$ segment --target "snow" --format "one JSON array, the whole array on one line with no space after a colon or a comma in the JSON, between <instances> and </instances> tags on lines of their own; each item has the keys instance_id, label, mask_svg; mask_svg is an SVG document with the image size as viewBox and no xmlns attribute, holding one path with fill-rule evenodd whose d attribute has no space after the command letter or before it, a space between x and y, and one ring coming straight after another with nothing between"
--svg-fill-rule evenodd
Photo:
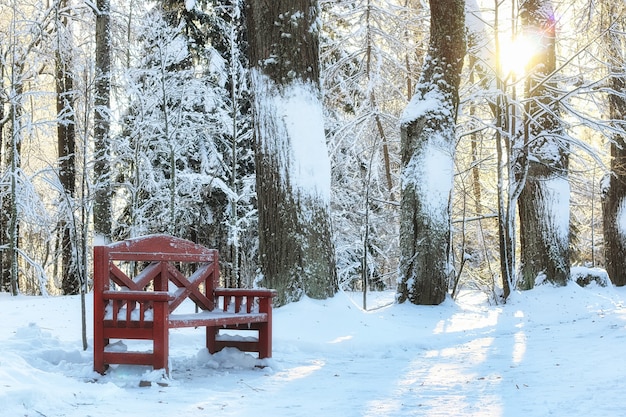
<instances>
[{"instance_id":1,"label":"snow","mask_svg":"<svg viewBox=\"0 0 626 417\"><path fill-rule=\"evenodd\" d=\"M447 106L442 104L447 103L447 101L445 96L435 83L430 86L425 88L420 85L416 87L418 91L414 94L409 103L404 109L400 119L400 124L408 124L428 114L429 117L447 118L452 117L452 115ZM420 88L426 90L426 93L422 95L420 92Z\"/></svg>"},{"instance_id":2,"label":"snow","mask_svg":"<svg viewBox=\"0 0 626 417\"><path fill-rule=\"evenodd\" d=\"M551 227L546 231L547 235L543 238L547 241L553 241L561 245L567 245L569 241L569 232L570 226L569 222L570 216L570 187L569 180L565 177L558 175L554 175L543 180L544 184L542 191L544 192L540 201L543 207L541 207L542 217L548 219L548 223Z\"/></svg>"},{"instance_id":3,"label":"snow","mask_svg":"<svg viewBox=\"0 0 626 417\"><path fill-rule=\"evenodd\" d=\"M188 11L190 11L195 8L196 4L196 0L185 0L185 9Z\"/></svg>"},{"instance_id":4,"label":"snow","mask_svg":"<svg viewBox=\"0 0 626 417\"><path fill-rule=\"evenodd\" d=\"M258 135L263 138L263 144L267 153L277 159L283 182L289 179L289 183L297 193L315 200L320 199L324 202L330 203L330 160L325 138L323 111L319 90L310 83L295 80L284 86L279 86L267 76L256 70L252 70L252 77L255 88L255 110L259 112L257 127L262 133Z\"/></svg>"},{"instance_id":5,"label":"snow","mask_svg":"<svg viewBox=\"0 0 626 417\"><path fill-rule=\"evenodd\" d=\"M448 221L448 203L453 186L454 164L454 125L448 122L452 116L449 100L447 100L438 83L425 83L418 86L416 93L404 110L400 120L402 125L414 123L420 124L419 119L441 120L441 126L434 131L428 126L422 128L427 132L421 134L426 140L412 151L411 159L402 171L402 185L403 189L413 188L418 195L422 205L421 209L426 212L430 220L441 227L447 227Z\"/></svg>"},{"instance_id":6,"label":"snow","mask_svg":"<svg viewBox=\"0 0 626 417\"><path fill-rule=\"evenodd\" d=\"M293 149L294 165L291 178L295 179L296 184L303 190L317 190L318 194L326 201L330 201L330 186L331 182L330 173L330 161L325 140L323 111L323 107L316 92L308 85L300 83L293 83L286 89L284 100L279 107L284 118Z\"/></svg>"},{"instance_id":7,"label":"snow","mask_svg":"<svg viewBox=\"0 0 626 417\"><path fill-rule=\"evenodd\" d=\"M454 170L452 148L440 135L433 134L428 142L423 144L424 149L412 157L403 172L403 187L413 186L421 198L422 208L432 221L446 228L448 216L448 203L452 189Z\"/></svg>"},{"instance_id":8,"label":"snow","mask_svg":"<svg viewBox=\"0 0 626 417\"><path fill-rule=\"evenodd\" d=\"M622 241L626 241L626 199L622 199L619 204L618 209L616 216L616 224L619 235L619 237Z\"/></svg>"},{"instance_id":9,"label":"snow","mask_svg":"<svg viewBox=\"0 0 626 417\"><path fill-rule=\"evenodd\" d=\"M478 58L477 64L484 71L488 68L495 68L495 54L493 42L487 35L488 31L487 25L481 9L476 0L466 0L465 5L466 14L465 17L465 25L467 30L468 46L468 53Z\"/></svg>"},{"instance_id":10,"label":"snow","mask_svg":"<svg viewBox=\"0 0 626 417\"><path fill-rule=\"evenodd\" d=\"M326 301L306 299L274 310L274 358L261 360L232 348L212 355L202 348L203 332L199 329L179 329L172 331L170 348L171 378L164 378L162 372L139 366L116 366L104 376L92 372L92 351L82 351L79 297L37 297L0 295L0 401L5 416L92 417L117 415L228 416L263 415L300 416L322 415L329 416L622 416L626 401L621 393L626 382L626 362L621 359L626 347L626 289L592 285L583 288L571 283L565 287L540 286L524 293L514 293L506 305L490 305L481 293L463 292L456 302L449 300L439 306L392 305L393 292L370 294L368 304L379 307L365 312L356 305L362 294L341 293ZM87 324L91 344L91 319Z\"/></svg>"}]
</instances>

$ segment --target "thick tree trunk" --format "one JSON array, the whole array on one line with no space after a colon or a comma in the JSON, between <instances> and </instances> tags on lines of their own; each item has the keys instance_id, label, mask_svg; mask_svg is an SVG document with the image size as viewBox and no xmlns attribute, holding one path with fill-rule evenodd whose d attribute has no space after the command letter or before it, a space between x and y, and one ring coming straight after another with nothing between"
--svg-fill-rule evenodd
<instances>
[{"instance_id":1,"label":"thick tree trunk","mask_svg":"<svg viewBox=\"0 0 626 417\"><path fill-rule=\"evenodd\" d=\"M611 171L603 185L602 203L603 213L603 227L605 254L605 267L612 282L618 286L626 286L626 226L624 220L626 213L626 141L623 134L615 134L611 139L610 149L611 155L610 167ZM626 77L624 73L625 59L620 40L625 29L623 24L624 6L613 2L604 1L604 15L607 22L607 33L605 37L607 56L611 76L609 80L609 119L613 121L614 127L619 130L623 130L626 117L626 100L623 95L626 88Z\"/></svg>"},{"instance_id":2,"label":"thick tree trunk","mask_svg":"<svg viewBox=\"0 0 626 417\"><path fill-rule=\"evenodd\" d=\"M95 63L96 69L94 105L95 109L94 118L94 157L95 197L93 213L94 219L94 233L97 239L105 243L111 240L111 196L110 173L110 96L111 76L110 72L111 62L111 34L110 5L109 0L97 0L96 29L96 42Z\"/></svg>"},{"instance_id":3,"label":"thick tree trunk","mask_svg":"<svg viewBox=\"0 0 626 417\"><path fill-rule=\"evenodd\" d=\"M405 110L402 120L401 131L402 179L401 204L400 243L401 254L398 302L410 301L415 304L433 305L443 302L448 291L449 276L450 226L449 201L452 192L455 139L455 127L458 104L458 89L465 51L465 17L464 0L430 0L431 21L429 50L415 95Z\"/></svg>"},{"instance_id":4,"label":"thick tree trunk","mask_svg":"<svg viewBox=\"0 0 626 417\"><path fill-rule=\"evenodd\" d=\"M526 116L524 132L525 146L528 157L528 171L526 181L518 202L520 222L521 273L519 287L527 290L533 287L537 278L544 279L558 285L566 285L570 274L569 245L569 210L568 145L562 138L563 131L559 121L558 106L554 93L555 85L549 78L556 68L555 39L555 21L550 0L527 0L519 7L524 34L540 40L540 49L530 66L531 70L526 87Z\"/></svg>"},{"instance_id":5,"label":"thick tree trunk","mask_svg":"<svg viewBox=\"0 0 626 417\"><path fill-rule=\"evenodd\" d=\"M58 17L57 26L56 76L57 112L57 139L60 181L65 201L61 206L66 208L59 226L59 237L61 245L61 266L62 288L64 294L78 294L80 289L76 258L77 248L76 242L72 242L70 229L76 223L70 220L74 216L72 204L75 194L76 171L75 162L75 143L76 139L74 113L73 83L72 74L69 67L70 59L66 51L67 46L70 41L67 17ZM67 1L61 1L58 6L59 10L67 8Z\"/></svg>"},{"instance_id":6,"label":"thick tree trunk","mask_svg":"<svg viewBox=\"0 0 626 417\"><path fill-rule=\"evenodd\" d=\"M337 290L334 248L332 243L329 207L330 199L330 164L324 135L321 96L319 80L319 8L316 0L254 0L247 3L246 12L252 78L256 152L257 191L259 216L260 264L265 286L277 289L278 296L275 302L279 305L298 300L303 294L317 299L332 296Z\"/></svg>"}]
</instances>

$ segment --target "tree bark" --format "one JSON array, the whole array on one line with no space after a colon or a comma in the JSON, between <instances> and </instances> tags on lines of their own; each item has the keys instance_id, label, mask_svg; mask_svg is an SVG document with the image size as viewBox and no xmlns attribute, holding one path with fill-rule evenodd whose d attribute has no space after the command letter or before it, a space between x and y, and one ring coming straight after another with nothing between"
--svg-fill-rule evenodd
<instances>
[{"instance_id":1,"label":"tree bark","mask_svg":"<svg viewBox=\"0 0 626 417\"><path fill-rule=\"evenodd\" d=\"M521 274L519 285L520 289L529 289L533 287L537 278L545 279L557 285L565 285L569 279L570 271L569 248L569 213L568 144L562 139L563 130L560 124L558 105L555 98L555 84L550 78L556 67L555 40L555 20L551 0L526 0L520 7L523 30L526 36L531 36L540 41L539 50L530 65L530 72L526 86L526 100L524 135L525 150L528 157L528 170L525 184L519 198Z\"/></svg>"},{"instance_id":2,"label":"tree bark","mask_svg":"<svg viewBox=\"0 0 626 417\"><path fill-rule=\"evenodd\" d=\"M605 179L602 189L603 227L605 256L605 266L612 283L617 286L626 286L626 229L623 223L623 217L626 213L626 142L624 134L615 133L611 139L610 146L610 172ZM617 131L624 131L626 120L626 99L623 94L626 89L626 77L624 73L625 59L620 39L624 32L624 6L610 1L603 1L603 21L607 21L605 41L610 74L608 99L609 105L609 118Z\"/></svg>"},{"instance_id":3,"label":"tree bark","mask_svg":"<svg viewBox=\"0 0 626 417\"><path fill-rule=\"evenodd\" d=\"M19 278L18 252L20 244L20 229L18 200L21 165L23 109L22 104L24 88L22 79L23 67L14 62L12 70L11 83L14 93L10 100L10 114L11 122L10 141L7 153L8 159L7 163L10 174L9 187L9 192L3 203L7 216L7 243L6 256L3 260L3 268L6 267L9 272L9 282L12 295L18 295L20 287Z\"/></svg>"},{"instance_id":4,"label":"tree bark","mask_svg":"<svg viewBox=\"0 0 626 417\"><path fill-rule=\"evenodd\" d=\"M464 0L430 0L431 20L429 49L416 92L402 117L401 136L402 177L400 239L400 280L398 288L398 301L403 302L407 300L415 304L428 305L440 304L446 298L451 270L449 262L450 242L450 222L449 203L452 190L456 116L459 102L458 90L465 51L465 17Z\"/></svg>"},{"instance_id":5,"label":"tree bark","mask_svg":"<svg viewBox=\"0 0 626 417\"><path fill-rule=\"evenodd\" d=\"M65 201L60 205L66 208L58 227L61 250L61 266L62 288L64 294L79 294L80 286L76 260L77 244L71 240L72 233L70 228L76 223L70 220L73 218L73 200L75 196L76 169L75 164L75 148L76 138L75 131L74 92L73 77L70 67L71 59L67 49L71 42L67 16L57 16L56 84L57 136L57 142L59 166L59 177L62 188L62 197ZM57 13L64 10L67 6L67 0L63 0L57 6Z\"/></svg>"},{"instance_id":6,"label":"tree bark","mask_svg":"<svg viewBox=\"0 0 626 417\"><path fill-rule=\"evenodd\" d=\"M330 219L330 164L324 135L319 74L319 8L317 0L253 0L246 4L246 15L252 76L255 146L259 224L260 262L264 285L278 290L276 304L281 305L298 300L304 295L319 299L332 296L338 288ZM302 114L295 115L294 108Z\"/></svg>"},{"instance_id":7,"label":"tree bark","mask_svg":"<svg viewBox=\"0 0 626 417\"><path fill-rule=\"evenodd\" d=\"M110 139L109 134L110 126L111 48L110 0L97 0L96 23L96 39L95 64L96 70L94 108L94 154L95 197L93 213L94 219L94 233L97 239L104 243L109 242L111 238L111 221L112 223L110 172Z\"/></svg>"},{"instance_id":8,"label":"tree bark","mask_svg":"<svg viewBox=\"0 0 626 417\"><path fill-rule=\"evenodd\" d=\"M7 134L5 149L6 159L6 169L8 173L8 188L6 196L2 199L2 230L3 236L2 243L5 247L2 260L3 278L8 279L4 283L13 295L18 295L20 287L19 277L18 252L20 243L19 234L20 229L18 200L21 165L21 159L23 127L24 75L24 60L20 57L18 45L13 41L7 46L7 74L6 78L9 84L8 93L9 114L7 118L10 128ZM10 26L13 33L17 30L17 4L14 0L12 4L12 14Z\"/></svg>"},{"instance_id":9,"label":"tree bark","mask_svg":"<svg viewBox=\"0 0 626 417\"><path fill-rule=\"evenodd\" d=\"M11 288L11 281L9 257L9 252L5 249L0 249L0 292L10 292ZM6 123L4 111L5 102L4 101L5 97L3 93L0 97L0 165L4 170L8 163L8 143L5 142L4 129ZM6 199L3 199L1 204L2 208L0 211L0 246L5 247L8 243L8 236L9 212ZM4 85L3 81L5 73L4 61L0 61L0 85L4 90ZM0 54L5 55L4 44L0 48Z\"/></svg>"}]
</instances>

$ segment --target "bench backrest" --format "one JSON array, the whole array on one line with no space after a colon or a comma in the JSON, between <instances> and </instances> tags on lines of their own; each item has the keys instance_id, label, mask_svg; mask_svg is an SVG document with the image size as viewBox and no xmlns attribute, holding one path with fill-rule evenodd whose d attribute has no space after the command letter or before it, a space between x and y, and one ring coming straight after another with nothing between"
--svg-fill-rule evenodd
<instances>
[{"instance_id":1,"label":"bench backrest","mask_svg":"<svg viewBox=\"0 0 626 417\"><path fill-rule=\"evenodd\" d=\"M204 247L187 240L160 234L130 239L104 246L94 246L94 294L102 294L110 289L111 281L123 290L169 292L172 296L169 305L169 313L173 311L187 298L193 300L200 309L211 310L215 309L214 289L219 286L218 250Z\"/></svg>"}]
</instances>

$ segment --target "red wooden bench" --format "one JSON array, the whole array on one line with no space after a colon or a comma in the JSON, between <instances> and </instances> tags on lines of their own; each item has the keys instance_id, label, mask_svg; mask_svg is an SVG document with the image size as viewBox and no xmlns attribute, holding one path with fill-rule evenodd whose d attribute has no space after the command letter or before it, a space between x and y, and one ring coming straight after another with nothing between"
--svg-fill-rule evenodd
<instances>
[{"instance_id":1,"label":"red wooden bench","mask_svg":"<svg viewBox=\"0 0 626 417\"><path fill-rule=\"evenodd\" d=\"M184 327L206 327L206 346L211 354L225 347L235 347L246 352L258 352L259 359L271 357L272 345L272 298L275 294L275 290L253 289L235 289L219 288L218 250L202 247L189 241L165 235L150 235L94 248L94 370L103 374L110 364L127 364L150 365L155 369L164 369L168 372L169 329ZM119 351L110 344L110 340L122 339L152 340L152 351ZM222 329L251 330L255 337L245 338L220 335ZM191 299L197 308L182 314L176 310L187 299Z\"/></svg>"}]
</instances>

